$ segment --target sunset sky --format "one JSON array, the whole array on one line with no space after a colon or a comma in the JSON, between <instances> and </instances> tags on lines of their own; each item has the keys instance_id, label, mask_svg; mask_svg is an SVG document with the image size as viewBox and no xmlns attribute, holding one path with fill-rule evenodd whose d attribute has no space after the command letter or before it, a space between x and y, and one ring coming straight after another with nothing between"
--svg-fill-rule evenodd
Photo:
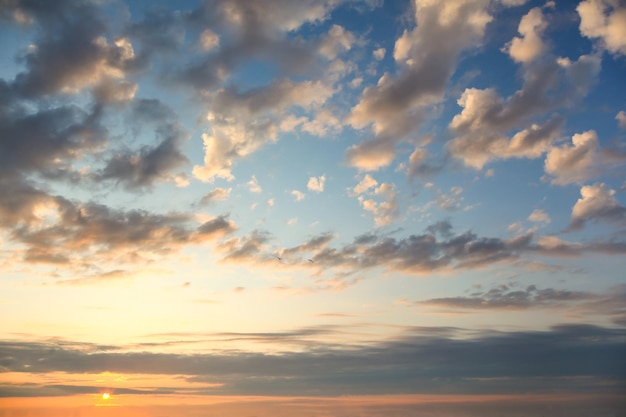
<instances>
[{"instance_id":1,"label":"sunset sky","mask_svg":"<svg viewBox=\"0 0 626 417\"><path fill-rule=\"evenodd\" d=\"M136 0L0 0L0 417L461 417L619 417L626 407L626 5L622 0L541 1L521 0Z\"/></svg>"}]
</instances>

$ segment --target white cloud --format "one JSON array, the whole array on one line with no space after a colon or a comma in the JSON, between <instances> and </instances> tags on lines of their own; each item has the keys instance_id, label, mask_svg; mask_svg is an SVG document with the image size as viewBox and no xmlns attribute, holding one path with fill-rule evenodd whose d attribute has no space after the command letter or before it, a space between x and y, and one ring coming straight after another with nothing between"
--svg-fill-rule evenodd
<instances>
[{"instance_id":1,"label":"white cloud","mask_svg":"<svg viewBox=\"0 0 626 417\"><path fill-rule=\"evenodd\" d=\"M354 195L358 195L363 193L369 189L378 185L378 182L372 177L368 174L366 174L356 186L352 189L351 194Z\"/></svg>"},{"instance_id":2,"label":"white cloud","mask_svg":"<svg viewBox=\"0 0 626 417\"><path fill-rule=\"evenodd\" d=\"M295 218L291 218L287 221L287 225L289 226L293 226L293 225L297 224L298 220L298 219L296 216Z\"/></svg>"},{"instance_id":3,"label":"white cloud","mask_svg":"<svg viewBox=\"0 0 626 417\"><path fill-rule=\"evenodd\" d=\"M349 85L350 85L351 88L357 88L362 84L363 80L363 78L361 77L357 77L352 80L351 80Z\"/></svg>"},{"instance_id":4,"label":"white cloud","mask_svg":"<svg viewBox=\"0 0 626 417\"><path fill-rule=\"evenodd\" d=\"M296 190L292 190L291 193L295 198L296 203L297 202L301 201L305 198L305 194L300 191Z\"/></svg>"},{"instance_id":5,"label":"white cloud","mask_svg":"<svg viewBox=\"0 0 626 417\"><path fill-rule=\"evenodd\" d=\"M616 191L611 189L607 189L605 183L598 183L588 186L583 186L580 191L581 197L575 204L572 210L570 229L574 230L582 228L586 222L592 220L622 222L626 220L626 208L620 205L615 198Z\"/></svg>"},{"instance_id":6,"label":"white cloud","mask_svg":"<svg viewBox=\"0 0 626 417\"><path fill-rule=\"evenodd\" d=\"M323 174L322 176L316 177L310 177L307 184L307 188L312 191L317 192L319 193L324 191L324 187L326 178Z\"/></svg>"},{"instance_id":7,"label":"white cloud","mask_svg":"<svg viewBox=\"0 0 626 417\"><path fill-rule=\"evenodd\" d=\"M528 220L534 223L543 223L547 224L551 222L551 218L550 217L547 213L540 209L536 209L529 215Z\"/></svg>"},{"instance_id":8,"label":"white cloud","mask_svg":"<svg viewBox=\"0 0 626 417\"><path fill-rule=\"evenodd\" d=\"M329 60L335 59L341 50L346 51L351 49L355 39L354 35L351 32L347 31L341 26L335 24L331 28L320 46L319 50L320 54L324 55Z\"/></svg>"},{"instance_id":9,"label":"white cloud","mask_svg":"<svg viewBox=\"0 0 626 417\"><path fill-rule=\"evenodd\" d=\"M381 47L373 51L373 55L375 59L379 61L383 59L384 59L386 53L386 49Z\"/></svg>"},{"instance_id":10,"label":"white cloud","mask_svg":"<svg viewBox=\"0 0 626 417\"><path fill-rule=\"evenodd\" d=\"M450 211L454 211L459 210L463 208L462 203L464 199L462 196L463 188L458 186L452 186L450 190L449 194L440 193L434 201L437 206L443 210Z\"/></svg>"},{"instance_id":11,"label":"white cloud","mask_svg":"<svg viewBox=\"0 0 626 417\"><path fill-rule=\"evenodd\" d=\"M280 131L286 131L304 123L306 119L296 118L288 111L295 107L306 111L310 111L326 102L334 93L334 87L320 81L307 81L297 82L287 79L281 79L265 86L242 92L233 87L220 89L210 97L211 110L207 116L211 132L202 134L205 154L203 165L198 165L193 168L193 175L202 181L211 182L217 177L230 180L234 178L231 171L235 160L253 153L267 143L277 141Z\"/></svg>"},{"instance_id":12,"label":"white cloud","mask_svg":"<svg viewBox=\"0 0 626 417\"><path fill-rule=\"evenodd\" d=\"M603 46L609 51L615 54L626 55L626 7L622 1L616 0L585 0L578 5L577 10L580 17L580 31L582 35L594 39L599 39Z\"/></svg>"},{"instance_id":13,"label":"white cloud","mask_svg":"<svg viewBox=\"0 0 626 417\"><path fill-rule=\"evenodd\" d=\"M271 198L267 200L267 205L271 207L273 207L275 205L275 201L274 198Z\"/></svg>"},{"instance_id":14,"label":"white cloud","mask_svg":"<svg viewBox=\"0 0 626 417\"><path fill-rule=\"evenodd\" d=\"M255 193L261 193L262 189L258 183L257 177L253 175L249 181L246 184L250 192Z\"/></svg>"},{"instance_id":15,"label":"white cloud","mask_svg":"<svg viewBox=\"0 0 626 417\"><path fill-rule=\"evenodd\" d=\"M551 183L562 185L570 183L582 182L593 176L593 170L597 157L598 139L595 131L591 130L583 133L572 135L572 145L564 145L560 147L553 147L548 153L544 164L545 172L552 177Z\"/></svg>"},{"instance_id":16,"label":"white cloud","mask_svg":"<svg viewBox=\"0 0 626 417\"><path fill-rule=\"evenodd\" d=\"M622 129L626 129L626 112L625 112L622 110L617 114L615 118L618 122L619 127Z\"/></svg>"},{"instance_id":17,"label":"white cloud","mask_svg":"<svg viewBox=\"0 0 626 417\"><path fill-rule=\"evenodd\" d=\"M379 187L374 190L374 195L383 199L383 201L377 201L373 199L367 199L362 196L358 198L364 210L371 212L374 218L375 226L378 227L383 227L392 223L399 215L397 194L395 186L389 183L382 183Z\"/></svg>"},{"instance_id":18,"label":"white cloud","mask_svg":"<svg viewBox=\"0 0 626 417\"><path fill-rule=\"evenodd\" d=\"M541 35L547 26L540 7L535 7L528 12L521 20L518 27L518 31L522 37L516 37L504 48L515 61L524 63L528 63L535 60L541 55L545 48Z\"/></svg>"},{"instance_id":19,"label":"white cloud","mask_svg":"<svg viewBox=\"0 0 626 417\"><path fill-rule=\"evenodd\" d=\"M537 158L549 149L552 143L557 140L564 117L556 115L541 123L528 124L527 120L536 115L545 115L562 106L572 106L588 93L590 88L596 80L601 68L601 56L597 55L581 55L575 62L565 58L557 58L553 61L523 67L524 86L513 94L506 98L501 97L494 88L481 89L473 88L466 88L457 102L463 110L453 118L449 126L455 136L448 144L449 153L467 166L480 169L491 160L513 158ZM511 129L520 129L509 141L508 136Z\"/></svg>"},{"instance_id":20,"label":"white cloud","mask_svg":"<svg viewBox=\"0 0 626 417\"><path fill-rule=\"evenodd\" d=\"M513 223L508 226L507 230L512 233L516 234L520 234L524 232L524 229L521 222L518 221L518 222Z\"/></svg>"},{"instance_id":21,"label":"white cloud","mask_svg":"<svg viewBox=\"0 0 626 417\"><path fill-rule=\"evenodd\" d=\"M219 36L215 33L209 29L206 29L201 33L199 42L203 50L209 51L219 46Z\"/></svg>"},{"instance_id":22,"label":"white cloud","mask_svg":"<svg viewBox=\"0 0 626 417\"><path fill-rule=\"evenodd\" d=\"M367 87L363 92L359 101L352 109L348 122L356 129L371 127L374 137L349 148L346 154L347 163L364 171L373 171L387 166L395 159L396 146L419 126L424 109L442 100L446 85L455 68L458 54L480 42L487 24L492 18L487 11L489 0L461 0L453 2L421 1L415 3L415 29L406 30L396 42L393 55L399 68L398 76L383 75L376 86ZM445 44L445 48L438 47Z\"/></svg>"},{"instance_id":23,"label":"white cloud","mask_svg":"<svg viewBox=\"0 0 626 417\"><path fill-rule=\"evenodd\" d=\"M204 205L209 204L214 201L223 201L227 199L230 195L232 188L224 189L226 188L217 187L206 195L205 194L199 202Z\"/></svg>"},{"instance_id":24,"label":"white cloud","mask_svg":"<svg viewBox=\"0 0 626 417\"><path fill-rule=\"evenodd\" d=\"M534 124L514 134L510 141L504 133L512 125L517 124L524 114L532 112L534 106L540 107L540 101L533 102L525 98L527 102L516 104L514 99L527 94L521 89L512 99L505 101L491 88L485 89L467 88L456 103L463 108L460 113L454 116L449 126L458 135L448 145L451 154L462 161L466 165L480 170L490 161L496 159L519 158L537 158L549 149L550 144L557 138L563 119L556 117L552 118L540 125Z\"/></svg>"}]
</instances>

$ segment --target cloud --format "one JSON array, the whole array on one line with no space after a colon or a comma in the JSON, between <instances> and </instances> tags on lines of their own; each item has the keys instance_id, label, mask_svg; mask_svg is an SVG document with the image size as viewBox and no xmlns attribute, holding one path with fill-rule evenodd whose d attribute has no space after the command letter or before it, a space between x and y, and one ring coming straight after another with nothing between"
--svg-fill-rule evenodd
<instances>
[{"instance_id":1,"label":"cloud","mask_svg":"<svg viewBox=\"0 0 626 417\"><path fill-rule=\"evenodd\" d=\"M486 291L481 288L477 290L473 288L469 296L448 297L436 298L415 302L417 306L422 306L457 310L489 310L516 311L534 309L550 309L563 311L569 316L599 316L608 318L617 325L622 325L626 317L626 310L623 303L626 297L626 285L618 285L610 288L604 293L585 291L560 290L551 288L539 289L534 285L530 285L525 288L519 288L515 283L510 284L503 284Z\"/></svg>"},{"instance_id":2,"label":"cloud","mask_svg":"<svg viewBox=\"0 0 626 417\"><path fill-rule=\"evenodd\" d=\"M227 254L242 251L246 254L238 259L255 264L272 261L276 252L284 254L286 264L302 264L303 258L288 259L292 256L308 251L314 263L309 265L328 274L336 273L336 282L348 282L353 275L378 268L384 270L416 275L428 274L437 271L449 271L488 268L501 263L511 264L535 255L550 257L580 257L586 253L626 254L626 243L620 239L599 240L582 243L565 241L555 236L539 236L532 230L510 238L482 237L470 231L453 234L451 225L448 221L428 226L424 234L411 234L402 238L382 237L375 233L355 237L353 242L337 246L332 244L335 235L325 234L321 236L323 244L316 248L300 245L270 251L269 235L259 232L244 238L233 238L221 246L222 251ZM381 203L361 197L363 208L373 213L377 228L387 225L399 214L393 208L393 203L387 200ZM381 194L393 190L387 185L378 186Z\"/></svg>"},{"instance_id":3,"label":"cloud","mask_svg":"<svg viewBox=\"0 0 626 417\"><path fill-rule=\"evenodd\" d=\"M414 150L409 157L409 163L407 169L407 175L409 179L417 177L422 178L429 177L442 171L444 168L447 161L447 158L440 162L433 163L432 161L428 161L429 155L429 151L422 147L416 146Z\"/></svg>"},{"instance_id":4,"label":"cloud","mask_svg":"<svg viewBox=\"0 0 626 417\"><path fill-rule=\"evenodd\" d=\"M468 209L463 204L464 197L461 196L464 188L457 186L452 186L448 195L441 193L437 196L434 202L440 209L448 211L455 211L463 209Z\"/></svg>"},{"instance_id":5,"label":"cloud","mask_svg":"<svg viewBox=\"0 0 626 417\"><path fill-rule=\"evenodd\" d=\"M223 201L228 199L233 188L224 189L226 188L217 187L210 192L202 197L199 203L204 206L208 205L215 201Z\"/></svg>"},{"instance_id":6,"label":"cloud","mask_svg":"<svg viewBox=\"0 0 626 417\"><path fill-rule=\"evenodd\" d=\"M383 201L378 201L366 198L362 195L358 197L363 209L372 213L376 227L382 227L390 225L392 222L398 218L399 214L398 200L396 188L394 184L387 183L383 183L373 191L373 196L376 197L382 198Z\"/></svg>"},{"instance_id":7,"label":"cloud","mask_svg":"<svg viewBox=\"0 0 626 417\"><path fill-rule=\"evenodd\" d=\"M219 35L209 29L206 29L201 32L199 42L203 50L209 51L219 46Z\"/></svg>"},{"instance_id":8,"label":"cloud","mask_svg":"<svg viewBox=\"0 0 626 417\"><path fill-rule=\"evenodd\" d=\"M582 187L580 191L582 197L578 199L573 208L569 229L574 230L581 229L588 221L604 221L620 223L626 221L626 207L621 206L614 197L616 193L615 190L607 189L605 183L596 183L596 184Z\"/></svg>"},{"instance_id":9,"label":"cloud","mask_svg":"<svg viewBox=\"0 0 626 417\"><path fill-rule=\"evenodd\" d=\"M618 122L620 129L626 129L626 112L622 111L618 112L618 113L615 118Z\"/></svg>"},{"instance_id":10,"label":"cloud","mask_svg":"<svg viewBox=\"0 0 626 417\"><path fill-rule=\"evenodd\" d=\"M289 193L294 196L296 202L302 201L305 197L305 194L297 190L293 190Z\"/></svg>"},{"instance_id":11,"label":"cloud","mask_svg":"<svg viewBox=\"0 0 626 417\"><path fill-rule=\"evenodd\" d=\"M522 37L515 37L510 43L506 45L505 49L516 62L528 63L538 58L543 53L545 46L541 38L542 32L546 29L547 25L540 7L535 7L522 17L518 27L518 31Z\"/></svg>"},{"instance_id":12,"label":"cloud","mask_svg":"<svg viewBox=\"0 0 626 417\"><path fill-rule=\"evenodd\" d=\"M261 193L262 189L258 183L256 176L253 175L250 180L246 184L250 192L255 193Z\"/></svg>"},{"instance_id":13,"label":"cloud","mask_svg":"<svg viewBox=\"0 0 626 417\"><path fill-rule=\"evenodd\" d=\"M479 89L470 87L464 90L457 102L463 109L460 114L455 115L449 125L449 129L455 136L448 144L447 148L452 156L462 161L466 165L480 170L492 160L514 158L537 158L550 149L553 142L557 140L564 118L558 115L553 115L540 124L534 123L527 125L526 119L539 114L548 114L553 110L563 106L572 106L585 96L595 81L600 70L601 60L598 55L581 55L578 60L573 62L566 58L551 58L523 68L524 85L520 89L504 100L493 88ZM510 130L523 128L508 139Z\"/></svg>"},{"instance_id":14,"label":"cloud","mask_svg":"<svg viewBox=\"0 0 626 417\"><path fill-rule=\"evenodd\" d=\"M0 122L0 174L6 178L13 178L32 173L42 173L50 175L63 172L73 172L72 163L78 159L96 152L106 144L107 132L100 122L101 113L97 108L91 113L86 112L75 106L69 105L43 109L35 113L28 112L16 102L7 103L6 109L12 108L17 111L7 112Z\"/></svg>"},{"instance_id":15,"label":"cloud","mask_svg":"<svg viewBox=\"0 0 626 417\"><path fill-rule=\"evenodd\" d=\"M115 81L111 79L105 79L93 88L93 96L99 103L110 104L122 104L131 101L134 97L138 88L138 84L129 82L124 80L120 81Z\"/></svg>"},{"instance_id":16,"label":"cloud","mask_svg":"<svg viewBox=\"0 0 626 417\"><path fill-rule=\"evenodd\" d=\"M197 228L198 234L202 236L223 236L232 233L238 229L234 222L228 220L226 216L219 216L205 222Z\"/></svg>"},{"instance_id":17,"label":"cloud","mask_svg":"<svg viewBox=\"0 0 626 417\"><path fill-rule=\"evenodd\" d=\"M145 144L138 152L125 151L116 153L107 162L104 168L96 173L96 181L114 180L118 183L122 183L128 190L133 190L150 187L157 181L168 181L177 182L177 176L170 172L190 162L179 148L189 135L177 124L171 124L158 127L156 134L162 138L160 143L154 146Z\"/></svg>"},{"instance_id":18,"label":"cloud","mask_svg":"<svg viewBox=\"0 0 626 417\"><path fill-rule=\"evenodd\" d=\"M381 342L347 347L316 342L315 338L341 335L342 329L315 328L275 333L236 333L211 335L217 339L244 340L287 345L292 341L299 349L272 355L249 351L234 351L180 354L152 352L123 346L105 346L67 341L0 341L4 369L10 372L23 372L27 366L30 374L61 372L69 374L96 374L106 372L119 374L176 375L188 382L212 383L210 390L202 390L195 386L195 395L351 395L361 394L440 393L444 387L448 394L510 394L520 392L541 393L551 389L557 380L562 390L573 394L594 391L617 394L626 377L621 365L624 355L624 330L585 325L558 325L546 331L499 332L444 328L407 328L399 335ZM37 396L46 390L41 386L10 384L11 392ZM159 394L166 395L174 391L164 387ZM81 387L68 387L66 391L80 391ZM175 391L186 390L186 385Z\"/></svg>"},{"instance_id":19,"label":"cloud","mask_svg":"<svg viewBox=\"0 0 626 417\"><path fill-rule=\"evenodd\" d=\"M377 49L373 51L373 56L376 60L380 61L380 60L384 59L386 53L386 49L381 47L382 48L377 48Z\"/></svg>"},{"instance_id":20,"label":"cloud","mask_svg":"<svg viewBox=\"0 0 626 417\"><path fill-rule=\"evenodd\" d=\"M335 93L332 87L320 81L309 81L295 82L288 79L283 79L261 87L242 92L235 87L220 89L211 97L210 109L207 118L211 126L210 133L202 134L204 146L204 164L195 166L192 171L195 177L206 182L211 182L217 177L229 180L234 178L231 171L234 161L239 158L252 154L265 144L277 141L281 129L292 129L282 125L282 120L289 115L289 110L295 106L307 111L322 104Z\"/></svg>"},{"instance_id":21,"label":"cloud","mask_svg":"<svg viewBox=\"0 0 626 417\"><path fill-rule=\"evenodd\" d=\"M199 244L216 239L236 229L235 224L222 218L217 218L202 225L195 224L191 215L184 213L157 214L141 210L120 210L92 202L84 203L72 201L60 196L53 196L26 183L13 183L12 185L2 184L1 191L11 193L12 197L0 200L0 211L3 221L0 225L8 231L11 241L23 245L22 256L26 262L41 263L67 263L80 259L84 261L75 263L77 267L93 267L113 262L117 265L147 262L155 255L162 257L175 252L190 244Z\"/></svg>"},{"instance_id":22,"label":"cloud","mask_svg":"<svg viewBox=\"0 0 626 417\"><path fill-rule=\"evenodd\" d=\"M472 293L470 297L459 297L437 298L425 300L417 303L421 305L448 308L472 309L485 310L522 310L534 308L552 308L560 306L565 303L579 302L593 300L600 298L595 294L585 292L562 290L556 290L551 288L539 289L533 285L529 286L525 289L521 289L511 288L506 285L502 285L485 292L481 291Z\"/></svg>"},{"instance_id":23,"label":"cloud","mask_svg":"<svg viewBox=\"0 0 626 417\"><path fill-rule=\"evenodd\" d=\"M415 19L416 27L411 31L405 30L401 37L396 40L394 51L394 58L399 69L397 77L386 74L380 78L377 85L368 87L364 90L359 102L353 107L348 121L356 130L372 126L374 137L349 148L346 153L346 163L365 171L373 171L389 165L395 157L395 147L417 128L426 107L440 101L449 78L454 70L458 54L467 49L477 45L481 41L486 25L491 21L491 17L487 12L488 1L476 0L466 0L448 4L429 2L415 2ZM431 39L439 39L436 46ZM447 45L443 49L437 45Z\"/></svg>"},{"instance_id":24,"label":"cloud","mask_svg":"<svg viewBox=\"0 0 626 417\"><path fill-rule=\"evenodd\" d=\"M378 183L375 179L368 174L365 174L358 184L350 191L351 195L355 196L363 193L373 187L377 187Z\"/></svg>"},{"instance_id":25,"label":"cloud","mask_svg":"<svg viewBox=\"0 0 626 417\"><path fill-rule=\"evenodd\" d=\"M307 184L307 188L311 191L317 192L319 193L324 191L324 186L326 178L325 175L321 175L323 176L315 177L310 177Z\"/></svg>"},{"instance_id":26,"label":"cloud","mask_svg":"<svg viewBox=\"0 0 626 417\"><path fill-rule=\"evenodd\" d=\"M256 230L243 237L234 237L218 244L218 249L222 251L225 255L223 259L225 261L235 262L260 260L259 256L270 239L270 234Z\"/></svg>"},{"instance_id":27,"label":"cloud","mask_svg":"<svg viewBox=\"0 0 626 417\"><path fill-rule=\"evenodd\" d=\"M521 90L504 103L493 89L482 90L471 88L465 90L457 102L463 109L461 113L454 116L449 127L456 136L448 145L448 149L453 156L462 160L465 165L481 170L489 161L496 159L521 158L537 158L549 149L550 144L557 138L564 119L556 116L540 125L534 124L516 133L509 140L503 132L518 124L527 116L544 106L541 102L545 98L535 97L525 97L530 93ZM540 83L545 83L548 78L534 81Z\"/></svg>"},{"instance_id":28,"label":"cloud","mask_svg":"<svg viewBox=\"0 0 626 417\"><path fill-rule=\"evenodd\" d=\"M293 247L287 248L283 248L280 252L283 257L288 261L294 256L298 255L307 254L313 253L314 254L327 247L335 236L333 233L324 233L319 235L311 237L310 239L299 245ZM302 261L301 259L297 259L296 262Z\"/></svg>"},{"instance_id":29,"label":"cloud","mask_svg":"<svg viewBox=\"0 0 626 417\"><path fill-rule=\"evenodd\" d=\"M337 57L339 50L347 51L351 49L356 39L354 35L351 32L347 31L341 26L333 24L328 33L326 38L321 43L319 49L319 53L325 56L326 58L331 60Z\"/></svg>"},{"instance_id":30,"label":"cloud","mask_svg":"<svg viewBox=\"0 0 626 417\"><path fill-rule=\"evenodd\" d=\"M52 8L46 5L24 2L14 2L7 7L37 22L37 39L22 60L28 69L15 77L14 87L20 95L31 98L59 92L73 94L85 87L96 85L108 79L123 79L127 72L133 71L136 64L133 46L128 38L121 37L112 42L107 41L105 36L106 26L94 4L64 1Z\"/></svg>"},{"instance_id":31,"label":"cloud","mask_svg":"<svg viewBox=\"0 0 626 417\"><path fill-rule=\"evenodd\" d=\"M599 145L597 135L595 131L591 130L583 133L572 135L572 145L564 145L560 147L555 146L551 148L546 157L544 168L546 173L553 177L551 182L560 185L584 182L595 174L594 169L597 162L598 154L597 150Z\"/></svg>"},{"instance_id":32,"label":"cloud","mask_svg":"<svg viewBox=\"0 0 626 417\"><path fill-rule=\"evenodd\" d=\"M544 211L540 209L536 209L529 215L528 220L534 223L542 223L547 224L551 222L551 219L549 215Z\"/></svg>"},{"instance_id":33,"label":"cloud","mask_svg":"<svg viewBox=\"0 0 626 417\"><path fill-rule=\"evenodd\" d=\"M584 0L578 5L576 9L580 17L580 31L582 35L592 39L598 39L603 47L607 49L608 51L617 55L626 55L626 8L622 2L615 0Z\"/></svg>"}]
</instances>

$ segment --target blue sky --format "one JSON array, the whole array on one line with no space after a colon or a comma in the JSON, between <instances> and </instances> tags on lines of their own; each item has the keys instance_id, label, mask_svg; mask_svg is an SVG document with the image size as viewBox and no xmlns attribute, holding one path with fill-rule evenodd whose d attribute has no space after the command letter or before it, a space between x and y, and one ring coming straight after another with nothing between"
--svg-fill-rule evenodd
<instances>
[{"instance_id":1,"label":"blue sky","mask_svg":"<svg viewBox=\"0 0 626 417\"><path fill-rule=\"evenodd\" d=\"M522 417L549 409L557 415L615 415L623 404L626 281L623 276L626 228L626 7L620 0L547 1L502 0L414 1L352 0L61 1L51 2L17 0L0 3L0 312L0 397L0 417L24 408L62 416L112 412L124 407L127 415L193 415L197 412L219 412L225 415L348 415L351 409L368 416L405 415L413 409L441 417L463 410L473 416L516 410Z\"/></svg>"}]
</instances>

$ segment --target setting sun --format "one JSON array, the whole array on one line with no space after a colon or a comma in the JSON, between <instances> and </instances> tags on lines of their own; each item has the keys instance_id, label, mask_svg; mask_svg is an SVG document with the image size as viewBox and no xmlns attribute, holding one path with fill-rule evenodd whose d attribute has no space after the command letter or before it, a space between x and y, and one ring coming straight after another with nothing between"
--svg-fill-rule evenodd
<instances>
[{"instance_id":1,"label":"setting sun","mask_svg":"<svg viewBox=\"0 0 626 417\"><path fill-rule=\"evenodd\" d=\"M108 400L110 397L110 393L106 392L102 394L102 399L104 400Z\"/></svg>"}]
</instances>

